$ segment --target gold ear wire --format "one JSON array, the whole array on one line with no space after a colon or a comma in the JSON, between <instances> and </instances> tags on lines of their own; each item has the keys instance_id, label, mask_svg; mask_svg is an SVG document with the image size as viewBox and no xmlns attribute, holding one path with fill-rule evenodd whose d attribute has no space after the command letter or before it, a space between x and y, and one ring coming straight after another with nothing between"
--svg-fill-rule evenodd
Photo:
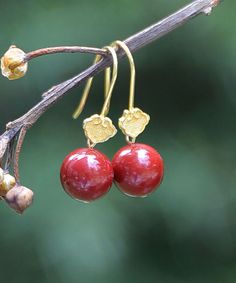
<instances>
[{"instance_id":1,"label":"gold ear wire","mask_svg":"<svg viewBox=\"0 0 236 283\"><path fill-rule=\"evenodd\" d=\"M117 46L122 48L126 54L129 61L130 67L130 85L129 100L128 111L127 109L123 111L123 115L119 118L119 127L126 137L127 142L131 142L134 143L136 138L139 134L143 132L150 119L150 116L137 107L134 108L135 85L135 75L136 75L134 62L133 57L127 45L123 42L118 40L113 43L112 46Z\"/></svg>"},{"instance_id":2,"label":"gold ear wire","mask_svg":"<svg viewBox=\"0 0 236 283\"><path fill-rule=\"evenodd\" d=\"M105 69L105 73L104 86L104 100L105 100L109 91L111 80L111 68L109 67ZM108 114L110 106L110 102L107 106L107 108L105 112L105 117Z\"/></svg>"},{"instance_id":3,"label":"gold ear wire","mask_svg":"<svg viewBox=\"0 0 236 283\"><path fill-rule=\"evenodd\" d=\"M109 111L109 107L113 89L117 78L118 68L118 61L116 53L113 47L109 46L104 47L111 53L113 60L113 65L112 78L110 82L110 68L108 68L106 69L105 80L105 101L100 115L102 116L106 116L107 115Z\"/></svg>"},{"instance_id":4,"label":"gold ear wire","mask_svg":"<svg viewBox=\"0 0 236 283\"><path fill-rule=\"evenodd\" d=\"M135 65L133 57L129 49L125 43L121 41L117 40L111 45L116 45L122 48L126 54L129 61L130 67L130 86L129 103L129 110L131 110L134 108L134 104L135 86L135 75L136 77Z\"/></svg>"},{"instance_id":5,"label":"gold ear wire","mask_svg":"<svg viewBox=\"0 0 236 283\"><path fill-rule=\"evenodd\" d=\"M87 81L81 98L79 104L74 112L72 116L74 118L72 119L77 119L79 117L83 110L87 100L91 87L94 77L92 77L87 80ZM94 60L93 64L94 64L98 63L101 59L101 56L99 55L97 55Z\"/></svg>"},{"instance_id":6,"label":"gold ear wire","mask_svg":"<svg viewBox=\"0 0 236 283\"><path fill-rule=\"evenodd\" d=\"M81 114L84 108L90 91L94 77L92 77L88 79L86 84L80 101L79 104L74 112L72 116L74 118L72 119L77 119ZM111 84L111 78L110 80L111 72L111 68L109 67L105 69L104 89L104 99L106 100ZM103 48L106 49L111 53L113 58L113 69L116 68L116 75L117 77L117 64L114 62L119 60L117 60L116 52L114 55L114 53L112 54L112 52L115 52L113 48L109 46ZM98 63L101 59L102 58L101 55L97 55L93 63L94 64ZM104 113L105 117L108 114L109 110L110 102L108 102L106 106L106 109ZM115 64L116 64L116 66L114 66Z\"/></svg>"},{"instance_id":7,"label":"gold ear wire","mask_svg":"<svg viewBox=\"0 0 236 283\"><path fill-rule=\"evenodd\" d=\"M105 100L100 114L95 114L88 118L84 120L83 125L84 132L88 142L88 147L92 147L96 144L106 141L117 133L117 131L110 118L106 117L108 113L113 89L117 78L118 66L118 61L116 53L114 48L110 46L106 46L105 49L107 49L112 56L113 62L112 78L110 78L110 68L107 68L105 75Z\"/></svg>"}]
</instances>

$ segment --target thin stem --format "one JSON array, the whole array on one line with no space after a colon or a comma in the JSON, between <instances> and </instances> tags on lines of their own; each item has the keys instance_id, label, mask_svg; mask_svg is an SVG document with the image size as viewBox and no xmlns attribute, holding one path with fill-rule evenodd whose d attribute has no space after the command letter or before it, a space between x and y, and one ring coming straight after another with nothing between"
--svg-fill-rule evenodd
<instances>
[{"instance_id":1,"label":"thin stem","mask_svg":"<svg viewBox=\"0 0 236 283\"><path fill-rule=\"evenodd\" d=\"M51 47L40 49L33 51L27 53L24 60L26 62L38 57L41 56L59 53L86 53L97 54L103 56L107 55L107 51L103 49L96 48L90 47L70 46L62 46L60 47Z\"/></svg>"},{"instance_id":2,"label":"thin stem","mask_svg":"<svg viewBox=\"0 0 236 283\"><path fill-rule=\"evenodd\" d=\"M15 137L11 139L8 145L6 152L5 160L4 171L8 172L11 164L14 157L14 146L16 138L16 135Z\"/></svg>"}]
</instances>

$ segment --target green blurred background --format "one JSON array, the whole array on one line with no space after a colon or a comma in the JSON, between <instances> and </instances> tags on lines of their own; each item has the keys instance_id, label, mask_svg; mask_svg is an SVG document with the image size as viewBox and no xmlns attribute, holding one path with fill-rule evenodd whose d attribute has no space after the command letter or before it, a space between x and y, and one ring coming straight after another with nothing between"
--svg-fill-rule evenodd
<instances>
[{"instance_id":1,"label":"green blurred background","mask_svg":"<svg viewBox=\"0 0 236 283\"><path fill-rule=\"evenodd\" d=\"M81 87L72 91L44 115L28 133L22 152L20 164L22 183L35 191L35 204L22 216L18 216L2 202L0 208L1 219L0 234L0 282L14 282L87 283L94 282L111 283L125 282L197 283L202 282L227 283L236 282L236 165L236 98L235 94L236 54L235 17L236 1L227 0L208 17L201 16L149 46L134 54L137 72L136 104L151 115L151 124L137 141L153 145L165 159L165 178L159 190L146 199L135 199L124 196L114 186L106 197L88 205L73 200L64 193L59 180L59 171L62 160L69 152L86 144L81 127L83 119L99 111L102 105L103 82L102 75L97 76L85 111L79 120L73 121L70 116L82 92ZM64 1L60 0L25 1L0 1L0 54L4 53L12 43L27 51L49 46L70 45L94 46L101 47L116 39L123 39L169 14L190 1L184 0L169 1L157 0L86 1L82 0ZM39 101L41 93L53 85L67 79L83 70L91 63L92 56L84 54L65 54L48 56L32 60L27 77L17 81L9 81L5 78L0 77L0 127L2 133L7 122L20 116ZM127 61L120 62L119 77L113 96L110 117L116 121L128 103L129 71ZM120 132L116 137L97 148L111 157L126 142Z\"/></svg>"}]
</instances>

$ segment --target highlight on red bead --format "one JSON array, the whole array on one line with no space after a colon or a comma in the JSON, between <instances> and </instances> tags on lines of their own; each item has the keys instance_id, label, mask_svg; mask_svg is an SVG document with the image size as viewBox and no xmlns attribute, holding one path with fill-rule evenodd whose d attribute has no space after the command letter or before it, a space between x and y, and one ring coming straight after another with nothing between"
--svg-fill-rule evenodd
<instances>
[{"instance_id":1,"label":"highlight on red bead","mask_svg":"<svg viewBox=\"0 0 236 283\"><path fill-rule=\"evenodd\" d=\"M134 143L125 146L118 151L115 155L112 161L113 168L114 172L114 179L115 183L120 190L124 193L129 196L136 197L144 197L148 195L154 191L161 183L163 178L164 172L164 167L163 160L159 153L155 149L150 146L143 144L138 143Z\"/></svg>"},{"instance_id":2,"label":"highlight on red bead","mask_svg":"<svg viewBox=\"0 0 236 283\"><path fill-rule=\"evenodd\" d=\"M105 195L110 189L112 185L113 179L113 170L112 165L109 159L102 153L92 148L81 148L74 151L67 155L63 162L61 167L60 174L61 183L64 189L71 197L84 202L89 202L97 199Z\"/></svg>"}]
</instances>

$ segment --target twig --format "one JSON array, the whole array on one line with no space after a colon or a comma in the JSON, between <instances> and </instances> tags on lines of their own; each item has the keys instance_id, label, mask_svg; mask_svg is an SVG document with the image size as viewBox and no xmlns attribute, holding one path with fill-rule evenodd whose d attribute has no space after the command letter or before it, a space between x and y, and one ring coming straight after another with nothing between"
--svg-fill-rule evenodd
<instances>
[{"instance_id":1,"label":"twig","mask_svg":"<svg viewBox=\"0 0 236 283\"><path fill-rule=\"evenodd\" d=\"M15 150L14 157L14 161L13 168L14 174L16 181L16 182L19 186L20 182L19 167L19 158L21 150L24 140L27 130L27 126L26 128L25 126L21 128L18 139L17 144Z\"/></svg>"},{"instance_id":2,"label":"twig","mask_svg":"<svg viewBox=\"0 0 236 283\"><path fill-rule=\"evenodd\" d=\"M17 138L17 136L14 136L10 141L8 144L7 148L7 152L5 157L5 161L4 170L5 172L9 172L9 169L14 158L14 145Z\"/></svg>"},{"instance_id":3,"label":"twig","mask_svg":"<svg viewBox=\"0 0 236 283\"><path fill-rule=\"evenodd\" d=\"M107 55L107 51L104 49L95 48L91 47L70 46L61 46L59 47L52 47L44 48L29 52L26 55L24 61L27 62L33 59L34 58L45 55L53 54L58 53L85 53L98 54L103 56Z\"/></svg>"},{"instance_id":4,"label":"twig","mask_svg":"<svg viewBox=\"0 0 236 283\"><path fill-rule=\"evenodd\" d=\"M32 126L43 113L52 106L71 89L78 86L90 77L94 76L112 64L111 57L108 55L98 63L88 68L76 76L53 87L43 94L43 99L25 114L14 121L7 124L7 129L0 137L0 159L3 155L3 152L6 147L6 143L10 141L22 128ZM131 52L133 52L145 46L158 39L197 16L202 13L207 15L211 12L212 8L218 5L220 1L218 0L195 0L190 4L162 20L132 36L123 41L129 48ZM119 49L116 54L120 60L125 55L123 50ZM30 54L31 58L35 57L35 54Z\"/></svg>"}]
</instances>

